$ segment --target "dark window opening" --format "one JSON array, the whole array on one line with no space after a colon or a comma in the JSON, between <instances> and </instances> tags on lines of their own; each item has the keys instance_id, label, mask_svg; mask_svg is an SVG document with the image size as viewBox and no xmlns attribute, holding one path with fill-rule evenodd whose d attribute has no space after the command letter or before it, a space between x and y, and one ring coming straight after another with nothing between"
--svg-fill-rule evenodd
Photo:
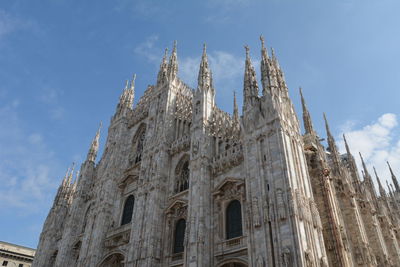
<instances>
[{"instance_id":1,"label":"dark window opening","mask_svg":"<svg viewBox=\"0 0 400 267\"><path fill-rule=\"evenodd\" d=\"M237 237L242 236L242 219L241 208L241 204L238 200L234 200L229 203L229 204L226 210L226 233L227 239L229 239Z\"/></svg>"},{"instance_id":2,"label":"dark window opening","mask_svg":"<svg viewBox=\"0 0 400 267\"><path fill-rule=\"evenodd\" d=\"M184 252L184 240L185 234L186 222L184 219L180 219L176 224L174 238L174 244L173 253L179 253Z\"/></svg>"},{"instance_id":3,"label":"dark window opening","mask_svg":"<svg viewBox=\"0 0 400 267\"><path fill-rule=\"evenodd\" d=\"M130 195L127 199L124 206L121 222L121 225L124 225L130 223L132 219L134 204L134 199L133 195Z\"/></svg>"}]
</instances>

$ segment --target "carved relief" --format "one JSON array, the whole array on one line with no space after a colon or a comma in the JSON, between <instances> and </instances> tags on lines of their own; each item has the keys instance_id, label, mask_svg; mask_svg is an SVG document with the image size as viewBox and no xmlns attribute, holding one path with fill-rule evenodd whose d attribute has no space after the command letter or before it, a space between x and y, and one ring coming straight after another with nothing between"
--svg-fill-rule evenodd
<instances>
[{"instance_id":1,"label":"carved relief","mask_svg":"<svg viewBox=\"0 0 400 267\"><path fill-rule=\"evenodd\" d=\"M283 192L282 189L277 189L276 196L277 202L278 218L281 220L285 220L286 218L286 210L283 196Z\"/></svg>"},{"instance_id":2,"label":"carved relief","mask_svg":"<svg viewBox=\"0 0 400 267\"><path fill-rule=\"evenodd\" d=\"M263 256L259 255L256 262L256 267L262 267L266 266L264 264L264 260Z\"/></svg>"},{"instance_id":3,"label":"carved relief","mask_svg":"<svg viewBox=\"0 0 400 267\"><path fill-rule=\"evenodd\" d=\"M291 253L291 251L289 247L285 247L282 252L281 256L282 264L283 267L291 267L292 265L291 260L292 262L291 256L292 258Z\"/></svg>"},{"instance_id":4,"label":"carved relief","mask_svg":"<svg viewBox=\"0 0 400 267\"><path fill-rule=\"evenodd\" d=\"M310 250L306 250L308 251L305 251L305 256L306 266L309 267L314 267L314 264L312 254Z\"/></svg>"},{"instance_id":5,"label":"carved relief","mask_svg":"<svg viewBox=\"0 0 400 267\"><path fill-rule=\"evenodd\" d=\"M260 227L261 225L261 218L260 214L258 198L256 197L254 197L252 201L253 215L253 223L254 227Z\"/></svg>"}]
</instances>

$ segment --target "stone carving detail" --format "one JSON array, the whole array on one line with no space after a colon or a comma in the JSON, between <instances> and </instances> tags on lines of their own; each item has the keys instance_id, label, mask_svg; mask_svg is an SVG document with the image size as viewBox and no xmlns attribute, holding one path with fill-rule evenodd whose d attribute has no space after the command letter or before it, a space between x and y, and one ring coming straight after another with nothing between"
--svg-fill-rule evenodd
<instances>
[{"instance_id":1,"label":"stone carving detail","mask_svg":"<svg viewBox=\"0 0 400 267\"><path fill-rule=\"evenodd\" d=\"M211 165L213 174L219 174L224 172L238 165L242 162L243 158L243 148L241 144L238 144L231 147L226 151L223 153L218 154L216 157L214 157Z\"/></svg>"},{"instance_id":2,"label":"stone carving detail","mask_svg":"<svg viewBox=\"0 0 400 267\"><path fill-rule=\"evenodd\" d=\"M262 267L266 266L264 264L264 260L263 256L259 255L256 262L256 267Z\"/></svg>"},{"instance_id":3,"label":"stone carving detail","mask_svg":"<svg viewBox=\"0 0 400 267\"><path fill-rule=\"evenodd\" d=\"M292 265L292 261L291 257L292 257L290 248L289 247L285 247L282 252L281 256L282 264L283 267L291 267Z\"/></svg>"},{"instance_id":4,"label":"stone carving detail","mask_svg":"<svg viewBox=\"0 0 400 267\"><path fill-rule=\"evenodd\" d=\"M261 219L259 207L259 202L257 197L254 197L252 202L253 204L253 223L254 227L260 227L261 225Z\"/></svg>"},{"instance_id":5,"label":"stone carving detail","mask_svg":"<svg viewBox=\"0 0 400 267\"><path fill-rule=\"evenodd\" d=\"M157 84L148 86L139 101L134 101L134 83L124 89L115 113L111 120L102 159L96 159L99 146L99 134L93 141L86 160L82 163L78 182L68 175L62 181L44 226L33 267L47 266L52 253L56 250L54 266L100 266L99 260L113 250L120 250L123 264L142 266L217 266L237 257L257 267L264 267L268 264L281 267L298 266L325 267L327 259L347 257L360 266L375 266L377 257L380 267L400 262L398 254L400 230L400 185L391 169L391 177L395 187L388 192L380 191L378 195L373 192L371 176L364 167L364 179L360 179L355 161L346 145L346 154L339 155L332 136L328 133L328 152L314 130L307 110L302 114L308 128L302 136L282 70L273 52L269 57L263 45L261 65L262 95L257 84L256 72L253 67L247 47L243 93L243 111L240 115L236 101L232 115L217 108L211 72L206 61L205 49L200 70L199 86L193 90L177 77L177 57L176 46L168 62L166 55L160 67ZM130 194L135 195L134 216L131 224L120 226L123 197ZM233 199L241 202L242 221L235 215L235 227L226 227L226 208ZM179 220L179 259L172 257L174 231ZM82 242L78 265L72 263L77 257L70 252L78 239ZM241 221L242 232L236 231L234 237L227 239L226 228L238 228ZM173 172L180 156L185 156L183 172ZM183 219L187 219L185 235L183 240ZM269 255L273 246L274 258ZM182 240L186 247L182 253ZM85 212L90 204L90 213Z\"/></svg>"},{"instance_id":6,"label":"stone carving detail","mask_svg":"<svg viewBox=\"0 0 400 267\"><path fill-rule=\"evenodd\" d=\"M320 262L320 267L328 267L328 265L326 257L321 257Z\"/></svg>"},{"instance_id":7,"label":"stone carving detail","mask_svg":"<svg viewBox=\"0 0 400 267\"><path fill-rule=\"evenodd\" d=\"M173 155L183 151L188 151L190 147L190 137L189 135L185 135L180 138L174 141L171 145L170 150L170 154Z\"/></svg>"},{"instance_id":8,"label":"stone carving detail","mask_svg":"<svg viewBox=\"0 0 400 267\"><path fill-rule=\"evenodd\" d=\"M310 250L306 250L308 251L305 251L305 256L306 266L309 267L314 267L314 264L312 254Z\"/></svg>"},{"instance_id":9,"label":"stone carving detail","mask_svg":"<svg viewBox=\"0 0 400 267\"><path fill-rule=\"evenodd\" d=\"M278 218L281 220L286 220L286 211L285 204L284 200L283 193L282 189L277 189L276 196L277 202Z\"/></svg>"}]
</instances>

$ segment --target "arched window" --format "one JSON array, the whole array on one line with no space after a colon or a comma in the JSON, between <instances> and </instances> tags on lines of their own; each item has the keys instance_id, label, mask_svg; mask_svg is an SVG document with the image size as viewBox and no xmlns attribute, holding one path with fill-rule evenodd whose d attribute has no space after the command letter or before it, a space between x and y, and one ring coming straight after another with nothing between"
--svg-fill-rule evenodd
<instances>
[{"instance_id":1,"label":"arched window","mask_svg":"<svg viewBox=\"0 0 400 267\"><path fill-rule=\"evenodd\" d=\"M184 243L185 233L186 223L185 219L181 219L176 223L174 237L174 242L173 253L180 253L184 251Z\"/></svg>"},{"instance_id":2,"label":"arched window","mask_svg":"<svg viewBox=\"0 0 400 267\"><path fill-rule=\"evenodd\" d=\"M126 199L125 203L122 216L121 222L121 226L127 224L131 222L133 213L134 203L134 197L135 196L131 195Z\"/></svg>"},{"instance_id":3,"label":"arched window","mask_svg":"<svg viewBox=\"0 0 400 267\"><path fill-rule=\"evenodd\" d=\"M189 162L190 161L186 160L185 161L178 165L176 172L176 179L175 192L178 193L187 190L189 187L189 177L190 173L189 168Z\"/></svg>"},{"instance_id":4,"label":"arched window","mask_svg":"<svg viewBox=\"0 0 400 267\"><path fill-rule=\"evenodd\" d=\"M241 204L238 200L234 200L229 203L229 204L226 210L226 235L227 239L229 239L237 237L242 236L242 219L241 208Z\"/></svg>"}]
</instances>

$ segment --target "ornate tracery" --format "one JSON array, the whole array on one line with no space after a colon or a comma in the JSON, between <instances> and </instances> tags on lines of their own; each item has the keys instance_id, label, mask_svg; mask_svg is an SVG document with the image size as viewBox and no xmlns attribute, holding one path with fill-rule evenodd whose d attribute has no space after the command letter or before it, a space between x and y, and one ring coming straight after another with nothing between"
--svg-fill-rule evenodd
<instances>
[{"instance_id":1,"label":"ornate tracery","mask_svg":"<svg viewBox=\"0 0 400 267\"><path fill-rule=\"evenodd\" d=\"M174 188L175 193L178 193L187 190L189 187L189 178L190 174L189 165L189 160L187 156L184 156L177 165L175 173L175 190Z\"/></svg>"}]
</instances>

